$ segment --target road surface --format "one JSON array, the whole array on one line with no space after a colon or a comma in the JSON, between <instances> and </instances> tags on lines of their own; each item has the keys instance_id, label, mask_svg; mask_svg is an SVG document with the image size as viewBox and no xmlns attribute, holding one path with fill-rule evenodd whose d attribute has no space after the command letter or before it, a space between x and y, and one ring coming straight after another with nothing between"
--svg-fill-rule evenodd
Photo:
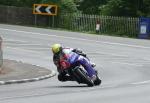
<instances>
[{"instance_id":1,"label":"road surface","mask_svg":"<svg viewBox=\"0 0 150 103\"><path fill-rule=\"evenodd\" d=\"M53 64L52 59L52 53L50 50L50 46L55 43L61 43L66 46L83 49L91 59L91 60L97 64L96 68L99 72L99 76L100 76L102 80L102 84L100 86L90 87L86 87L86 85L78 84L75 82L60 82L57 80L57 76L45 80L34 82L24 83L20 84L2 85L0 87L0 103L25 103L29 102L36 103L95 103L150 103L150 40L141 40L125 38L104 36L95 36L86 34L71 32L61 31L46 29L37 28L6 25L0 24L0 33L4 41L3 46L4 54L4 58L23 62L32 64L47 68L51 70L57 70Z\"/></svg>"}]
</instances>

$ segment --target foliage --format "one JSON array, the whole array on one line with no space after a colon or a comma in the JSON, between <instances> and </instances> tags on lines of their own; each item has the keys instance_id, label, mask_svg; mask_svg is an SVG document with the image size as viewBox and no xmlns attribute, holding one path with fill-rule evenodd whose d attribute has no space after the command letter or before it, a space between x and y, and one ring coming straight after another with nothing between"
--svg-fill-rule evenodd
<instances>
[{"instance_id":1,"label":"foliage","mask_svg":"<svg viewBox=\"0 0 150 103\"><path fill-rule=\"evenodd\" d=\"M61 0L60 7L60 11L64 13L65 12L69 13L73 13L78 11L74 2L72 1L74 0Z\"/></svg>"},{"instance_id":2,"label":"foliage","mask_svg":"<svg viewBox=\"0 0 150 103\"><path fill-rule=\"evenodd\" d=\"M40 3L41 0L0 0L0 5L6 5L11 6L24 7L33 7L31 6L35 3Z\"/></svg>"},{"instance_id":3,"label":"foliage","mask_svg":"<svg viewBox=\"0 0 150 103\"><path fill-rule=\"evenodd\" d=\"M143 6L141 7L142 11L140 12L143 16L147 16L150 17L150 0L143 0Z\"/></svg>"},{"instance_id":4,"label":"foliage","mask_svg":"<svg viewBox=\"0 0 150 103\"><path fill-rule=\"evenodd\" d=\"M77 9L75 4L73 0L0 0L0 4L3 5L13 6L22 7L30 7L30 8L34 5L32 4L40 3L55 4L57 4L59 7L61 12L69 12L70 13L77 12Z\"/></svg>"},{"instance_id":5,"label":"foliage","mask_svg":"<svg viewBox=\"0 0 150 103\"><path fill-rule=\"evenodd\" d=\"M136 1L138 0L109 0L107 4L102 6L100 9L101 9L102 14L106 15L121 16L139 16L138 13L138 12L142 12L140 10L139 2L140 3L139 1L141 0Z\"/></svg>"},{"instance_id":6,"label":"foliage","mask_svg":"<svg viewBox=\"0 0 150 103\"><path fill-rule=\"evenodd\" d=\"M61 12L74 13L79 11L85 14L99 14L115 16L131 16L135 17L142 16L146 16L150 17L150 0L0 0L0 5L5 5L21 7L28 7L32 8L32 5L36 3L44 3L55 4L59 5L59 9Z\"/></svg>"},{"instance_id":7,"label":"foliage","mask_svg":"<svg viewBox=\"0 0 150 103\"><path fill-rule=\"evenodd\" d=\"M88 14L99 14L115 16L134 16L132 17L139 16L150 16L150 0L81 0L83 1L79 0L75 0L77 1L81 1L79 4L78 2L79 6L79 11L80 9L83 13Z\"/></svg>"},{"instance_id":8,"label":"foliage","mask_svg":"<svg viewBox=\"0 0 150 103\"><path fill-rule=\"evenodd\" d=\"M60 12L63 13L72 13L77 12L77 9L75 4L73 0L41 0L41 3L51 4L55 4L58 5L59 9Z\"/></svg>"},{"instance_id":9,"label":"foliage","mask_svg":"<svg viewBox=\"0 0 150 103\"><path fill-rule=\"evenodd\" d=\"M79 4L79 8L77 8L83 12L81 13L88 14L98 14L99 12L99 6L105 3L107 1L105 0L82 0Z\"/></svg>"}]
</instances>

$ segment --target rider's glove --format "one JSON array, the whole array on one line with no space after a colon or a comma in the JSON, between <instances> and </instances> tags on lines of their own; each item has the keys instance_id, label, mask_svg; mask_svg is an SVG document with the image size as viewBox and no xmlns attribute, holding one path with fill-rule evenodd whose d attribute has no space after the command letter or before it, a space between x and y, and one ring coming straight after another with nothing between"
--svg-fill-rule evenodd
<instances>
[{"instance_id":1,"label":"rider's glove","mask_svg":"<svg viewBox=\"0 0 150 103\"><path fill-rule=\"evenodd\" d=\"M85 57L86 57L86 56L85 52L84 54L82 50L76 48L76 49L71 50L76 53Z\"/></svg>"}]
</instances>

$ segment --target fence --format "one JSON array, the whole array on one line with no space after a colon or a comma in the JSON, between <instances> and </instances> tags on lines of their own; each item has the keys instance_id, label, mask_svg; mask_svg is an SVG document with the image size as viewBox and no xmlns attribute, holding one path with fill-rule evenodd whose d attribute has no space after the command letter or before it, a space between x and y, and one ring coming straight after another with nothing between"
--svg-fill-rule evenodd
<instances>
[{"instance_id":1,"label":"fence","mask_svg":"<svg viewBox=\"0 0 150 103\"><path fill-rule=\"evenodd\" d=\"M95 33L96 25L97 22L101 23L100 24L99 34L104 33L102 34L116 35L120 36L137 37L139 26L139 18L118 17L106 16L95 15L77 14L66 13L64 14L60 14L57 16L52 17L52 16L33 15L32 13L32 9L30 8L24 8L5 6L0 6L0 11L1 13L0 18L0 22L3 23L13 24L26 25L38 26L45 27L57 28L61 28L69 30L77 31L82 32L90 32Z\"/></svg>"},{"instance_id":2,"label":"fence","mask_svg":"<svg viewBox=\"0 0 150 103\"><path fill-rule=\"evenodd\" d=\"M96 24L98 23L100 24L99 33L109 34L123 36L133 37L137 37L137 36L139 29L139 18L120 17L106 16L93 15L79 14L64 14L66 15L61 15L59 23L60 28L63 28L75 31L95 32L96 28Z\"/></svg>"}]
</instances>

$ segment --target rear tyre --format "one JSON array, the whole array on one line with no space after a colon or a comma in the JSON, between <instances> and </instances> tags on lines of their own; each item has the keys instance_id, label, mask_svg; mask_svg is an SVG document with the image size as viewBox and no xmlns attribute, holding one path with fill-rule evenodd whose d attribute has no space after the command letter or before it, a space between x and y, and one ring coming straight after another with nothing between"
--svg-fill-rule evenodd
<instances>
[{"instance_id":1,"label":"rear tyre","mask_svg":"<svg viewBox=\"0 0 150 103\"><path fill-rule=\"evenodd\" d=\"M90 76L87 76L87 75L84 71L79 68L78 67L75 71L76 74L80 77L81 77L81 81L84 83L85 83L90 87L94 86L94 82L88 77Z\"/></svg>"}]
</instances>

